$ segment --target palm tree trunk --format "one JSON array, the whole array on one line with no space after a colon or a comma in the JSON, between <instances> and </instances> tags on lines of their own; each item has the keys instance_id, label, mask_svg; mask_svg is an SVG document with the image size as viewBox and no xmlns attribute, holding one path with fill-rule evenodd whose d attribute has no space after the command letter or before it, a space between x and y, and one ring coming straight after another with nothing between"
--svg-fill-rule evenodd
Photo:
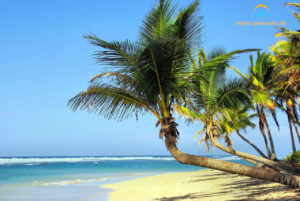
<instances>
[{"instance_id":1,"label":"palm tree trunk","mask_svg":"<svg viewBox=\"0 0 300 201\"><path fill-rule=\"evenodd\" d=\"M293 121L293 124L298 138L299 144L300 142L300 136L296 123L295 125L295 121Z\"/></svg>"},{"instance_id":2,"label":"palm tree trunk","mask_svg":"<svg viewBox=\"0 0 300 201\"><path fill-rule=\"evenodd\" d=\"M236 131L236 132L241 139L242 139L256 150L263 158L267 158L265 154L256 146L243 136L241 135L239 131Z\"/></svg>"},{"instance_id":3,"label":"palm tree trunk","mask_svg":"<svg viewBox=\"0 0 300 201\"><path fill-rule=\"evenodd\" d=\"M299 132L297 128L297 126L295 122L295 120L292 115L291 118L294 128L296 132L299 143L300 143L300 136Z\"/></svg>"},{"instance_id":4,"label":"palm tree trunk","mask_svg":"<svg viewBox=\"0 0 300 201\"><path fill-rule=\"evenodd\" d=\"M257 112L259 119L259 128L264 140L265 144L268 157L269 158L271 158L271 154L270 149L269 147L267 138L265 134L264 125L262 119L262 115L258 106L257 104L256 106Z\"/></svg>"},{"instance_id":5,"label":"palm tree trunk","mask_svg":"<svg viewBox=\"0 0 300 201\"><path fill-rule=\"evenodd\" d=\"M298 109L300 110L300 98L297 96Z\"/></svg>"},{"instance_id":6,"label":"palm tree trunk","mask_svg":"<svg viewBox=\"0 0 300 201\"><path fill-rule=\"evenodd\" d=\"M289 127L290 131L290 135L292 144L292 149L293 153L296 153L296 149L295 144L293 133L291 122L291 119L288 111L286 112L288 119Z\"/></svg>"},{"instance_id":7,"label":"palm tree trunk","mask_svg":"<svg viewBox=\"0 0 300 201\"><path fill-rule=\"evenodd\" d=\"M250 159L245 158L241 158L244 160L252 164L257 167L263 167L263 165L262 164Z\"/></svg>"},{"instance_id":8,"label":"palm tree trunk","mask_svg":"<svg viewBox=\"0 0 300 201\"><path fill-rule=\"evenodd\" d=\"M275 170L280 171L286 171L290 173L298 174L299 172L300 171L296 168L288 166L285 165L266 158L259 157L254 155L243 152L242 152L227 148L228 147L223 146L220 144L215 140L214 140L213 144L218 148L223 151L239 157L248 159L262 163Z\"/></svg>"},{"instance_id":9,"label":"palm tree trunk","mask_svg":"<svg viewBox=\"0 0 300 201\"><path fill-rule=\"evenodd\" d=\"M198 166L224 171L231 173L242 175L254 178L271 181L276 182L290 186L295 187L300 187L300 177L294 175L281 173L281 172L273 170L268 170L264 168L258 168L244 165L230 162L226 161L223 161L211 158L192 155L184 153L178 150L176 143L176 137L166 133L165 138L165 144L167 148L175 159L180 163Z\"/></svg>"},{"instance_id":10,"label":"palm tree trunk","mask_svg":"<svg viewBox=\"0 0 300 201\"><path fill-rule=\"evenodd\" d=\"M268 124L264 110L264 108L265 107L261 106L261 111L264 122L267 129L268 136L271 148L272 153L271 158L271 160L277 160L277 155L276 157L275 149L272 136L270 131L269 124Z\"/></svg>"}]
</instances>

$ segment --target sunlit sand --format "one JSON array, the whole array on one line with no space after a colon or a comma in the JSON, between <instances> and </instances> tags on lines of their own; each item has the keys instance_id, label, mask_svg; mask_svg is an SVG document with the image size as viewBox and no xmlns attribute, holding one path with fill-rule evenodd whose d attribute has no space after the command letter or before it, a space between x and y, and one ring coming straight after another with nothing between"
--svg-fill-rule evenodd
<instances>
[{"instance_id":1,"label":"sunlit sand","mask_svg":"<svg viewBox=\"0 0 300 201\"><path fill-rule=\"evenodd\" d=\"M103 185L104 188L112 188L114 191L109 194L109 201L148 201L152 200L163 201L192 201L223 200L279 200L300 200L300 198L295 189L290 188L280 184L258 180L246 177L214 170L202 170L195 172L171 173L135 179L114 184Z\"/></svg>"}]
</instances>

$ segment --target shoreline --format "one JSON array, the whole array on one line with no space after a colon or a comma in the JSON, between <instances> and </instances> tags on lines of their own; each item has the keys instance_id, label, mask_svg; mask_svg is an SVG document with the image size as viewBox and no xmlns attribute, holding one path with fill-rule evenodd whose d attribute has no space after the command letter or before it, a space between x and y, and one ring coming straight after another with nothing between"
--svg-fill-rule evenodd
<instances>
[{"instance_id":1,"label":"shoreline","mask_svg":"<svg viewBox=\"0 0 300 201\"><path fill-rule=\"evenodd\" d=\"M116 183L101 185L101 188L112 189L108 194L108 201L148 201L152 200L165 201L178 201L182 200L186 201L223 200L272 200L276 201L283 200L300 200L299 189L293 189L277 183L260 180L238 175L210 169L201 170L192 172L185 172L167 173L151 176L140 177L132 180L128 180Z\"/></svg>"}]
</instances>

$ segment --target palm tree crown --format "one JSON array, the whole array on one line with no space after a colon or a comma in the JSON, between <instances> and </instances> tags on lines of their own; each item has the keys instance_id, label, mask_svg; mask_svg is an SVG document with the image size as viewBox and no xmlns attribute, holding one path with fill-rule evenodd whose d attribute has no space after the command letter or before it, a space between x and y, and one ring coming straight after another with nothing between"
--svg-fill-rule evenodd
<instances>
[{"instance_id":1,"label":"palm tree crown","mask_svg":"<svg viewBox=\"0 0 300 201\"><path fill-rule=\"evenodd\" d=\"M97 51L96 55L97 61L103 64L107 64L113 67L113 71L104 73L97 75L92 78L90 87L84 92L80 93L69 101L69 105L75 110L79 108L92 112L96 112L108 118L116 118L120 120L129 117L133 114L137 115L145 111L150 111L162 122L162 118L170 117L171 104L175 102L180 103L183 96L187 94L188 84L187 79L190 73L189 56L192 49L200 41L201 17L196 16L198 1L194 2L175 17L175 8L169 0L160 0L159 5L150 12L143 23L138 41L133 43L128 41L116 42L107 42L98 38L94 35L89 35L85 36L92 44L100 47L104 50ZM104 82L102 78L104 75L111 79L109 83Z\"/></svg>"}]
</instances>

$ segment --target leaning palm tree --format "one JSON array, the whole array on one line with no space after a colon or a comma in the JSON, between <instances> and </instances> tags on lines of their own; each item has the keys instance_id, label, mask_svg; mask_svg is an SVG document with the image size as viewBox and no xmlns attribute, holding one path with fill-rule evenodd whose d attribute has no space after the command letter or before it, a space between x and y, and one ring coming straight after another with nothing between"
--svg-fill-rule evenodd
<instances>
[{"instance_id":1,"label":"leaning palm tree","mask_svg":"<svg viewBox=\"0 0 300 201\"><path fill-rule=\"evenodd\" d=\"M203 157L186 154L178 150L176 143L179 133L177 129L178 125L172 115L174 104L182 105L188 102L189 96L193 88L191 84L194 77L200 78L202 74L193 69L191 59L194 55L194 50L198 45L200 40L201 20L197 13L198 0L194 2L175 16L176 10L171 1L167 0L160 0L158 6L151 10L144 22L137 42L133 43L128 41L118 42L106 42L93 35L85 36L91 43L103 49L96 53L97 61L103 64L107 64L113 67L111 72L107 72L97 75L92 78L90 87L85 91L80 93L69 101L69 106L75 110L80 109L97 113L108 118L115 118L120 120L135 115L137 116L145 112L151 112L157 119L161 127L159 136L165 140L165 144L168 149L176 160L182 163L211 168L253 177L266 180L271 180L295 187L300 186L300 179L296 176L260 168L256 168L240 164ZM249 51L248 50L229 52L206 63L205 68L209 69L210 66L216 66L216 64L223 63L233 55L239 53ZM102 77L109 77L110 81L103 81Z\"/></svg>"},{"instance_id":2,"label":"leaning palm tree","mask_svg":"<svg viewBox=\"0 0 300 201\"><path fill-rule=\"evenodd\" d=\"M261 163L275 170L295 171L282 164L273 161L266 158L264 154L253 144L251 146L259 150L263 157L259 157L254 155L238 151L233 148L230 138L230 134L235 130L239 133L238 129L244 129L248 126L253 126L248 117L243 111L253 106L252 104L251 96L248 95L247 84L244 80L236 80L226 81L224 74L224 71L227 65L226 62L212 66L214 59L222 57L225 54L218 50L216 54L222 54L212 59L207 59L202 48L198 57L198 61L192 60L195 71L203 75L200 77L195 77L191 83L193 83L193 88L191 100L186 106L179 105L175 105L175 111L181 116L190 121L197 121L203 123L203 129L196 134L204 134L204 138L200 140L200 143L205 142L207 147L214 146L225 152L238 156L252 163ZM218 141L218 139L225 139L227 147L221 145ZM209 63L211 67L209 71L204 67ZM220 78L224 79L220 82ZM240 115L237 111L241 111ZM235 118L231 117L235 115Z\"/></svg>"}]
</instances>

